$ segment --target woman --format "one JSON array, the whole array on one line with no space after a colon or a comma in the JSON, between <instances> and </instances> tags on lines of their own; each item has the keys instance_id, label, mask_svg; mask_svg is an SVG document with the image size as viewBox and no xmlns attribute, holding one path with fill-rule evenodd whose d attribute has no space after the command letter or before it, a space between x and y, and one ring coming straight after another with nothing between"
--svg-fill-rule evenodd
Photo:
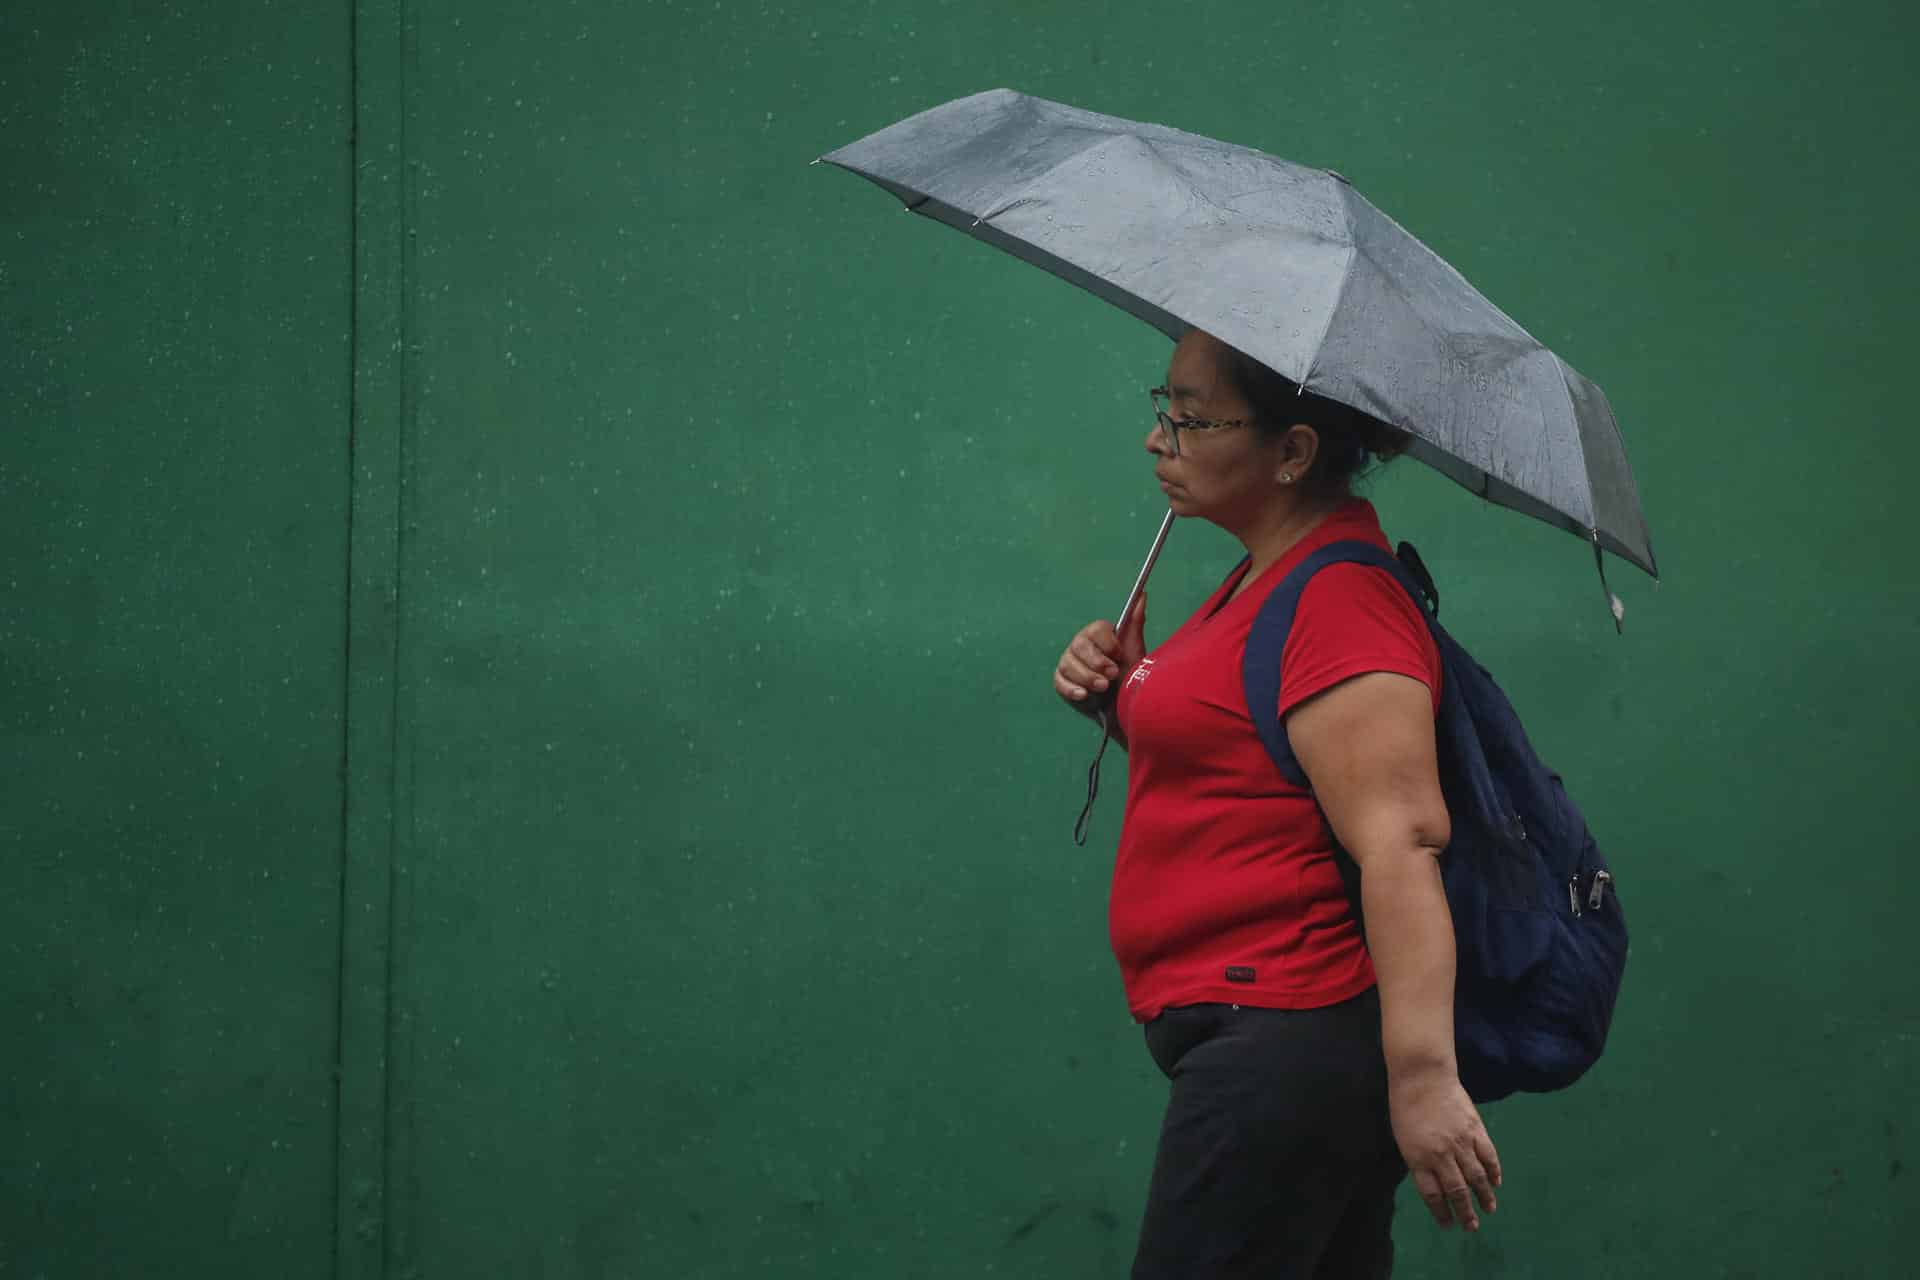
<instances>
[{"instance_id":1,"label":"woman","mask_svg":"<svg viewBox=\"0 0 1920 1280\"><path fill-rule=\"evenodd\" d=\"M1479 1228L1474 1202L1492 1213L1501 1176L1496 1151L1458 1077L1453 1044L1453 935L1436 859L1450 836L1435 760L1441 661L1418 607L1383 569L1340 563L1318 573L1303 594L1282 661L1281 718L1312 792L1286 783L1261 745L1245 708L1240 665L1247 633L1267 592L1320 545L1353 538L1387 546L1372 506L1349 491L1369 451L1388 455L1404 442L1365 418L1314 396L1203 331L1191 331L1176 347L1146 446L1173 511L1217 523L1244 543L1249 561L1151 655L1144 650L1144 596L1123 635L1102 620L1079 631L1053 675L1056 694L1083 713L1117 687L1115 740L1129 752L1129 788L1110 901L1110 932L1132 1012L1171 1084L1133 1276L1388 1276L1393 1194L1408 1170L1438 1224ZM1357 862L1366 932L1362 938L1336 862L1335 841Z\"/></svg>"}]
</instances>

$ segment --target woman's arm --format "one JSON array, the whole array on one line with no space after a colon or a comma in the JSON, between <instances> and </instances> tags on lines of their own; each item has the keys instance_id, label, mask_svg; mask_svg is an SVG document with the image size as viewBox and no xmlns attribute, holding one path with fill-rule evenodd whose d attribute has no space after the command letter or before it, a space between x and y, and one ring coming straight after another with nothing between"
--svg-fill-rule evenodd
<instances>
[{"instance_id":1,"label":"woman's arm","mask_svg":"<svg viewBox=\"0 0 1920 1280\"><path fill-rule=\"evenodd\" d=\"M1439 784L1431 691L1407 676L1379 671L1348 680L1297 706L1285 722L1289 739L1337 838L1359 866L1367 942L1378 980L1395 1135L1423 1198L1441 1226L1456 1218L1469 1230L1478 1228L1468 1188L1491 1213L1500 1176L1497 1154L1458 1078L1453 1025L1455 941L1436 859L1450 839L1450 822Z\"/></svg>"}]
</instances>

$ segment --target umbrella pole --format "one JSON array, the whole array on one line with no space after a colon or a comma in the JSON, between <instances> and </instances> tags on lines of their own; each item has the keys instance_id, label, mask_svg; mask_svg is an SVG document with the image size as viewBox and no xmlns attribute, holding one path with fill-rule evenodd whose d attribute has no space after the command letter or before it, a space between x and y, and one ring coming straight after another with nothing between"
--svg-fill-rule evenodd
<instances>
[{"instance_id":1,"label":"umbrella pole","mask_svg":"<svg viewBox=\"0 0 1920 1280\"><path fill-rule=\"evenodd\" d=\"M1151 572L1163 548L1175 518L1175 514L1170 508L1162 520L1154 541L1119 614L1115 624L1116 633L1124 630L1129 616L1136 605Z\"/></svg>"}]
</instances>

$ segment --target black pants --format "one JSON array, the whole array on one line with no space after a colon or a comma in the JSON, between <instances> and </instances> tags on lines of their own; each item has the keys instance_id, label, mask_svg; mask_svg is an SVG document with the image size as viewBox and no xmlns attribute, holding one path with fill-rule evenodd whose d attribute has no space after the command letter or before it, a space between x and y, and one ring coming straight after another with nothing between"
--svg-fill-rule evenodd
<instances>
[{"instance_id":1,"label":"black pants","mask_svg":"<svg viewBox=\"0 0 1920 1280\"><path fill-rule=\"evenodd\" d=\"M1371 991L1336 1006L1298 1011L1211 1004L1168 1009L1145 1027L1147 1045L1171 1086L1133 1273L1134 1280L1225 1280L1242 1277L1278 1280L1374 1280L1390 1276L1393 1254L1391 1226L1395 1189L1407 1172L1390 1130L1377 992Z\"/></svg>"}]
</instances>

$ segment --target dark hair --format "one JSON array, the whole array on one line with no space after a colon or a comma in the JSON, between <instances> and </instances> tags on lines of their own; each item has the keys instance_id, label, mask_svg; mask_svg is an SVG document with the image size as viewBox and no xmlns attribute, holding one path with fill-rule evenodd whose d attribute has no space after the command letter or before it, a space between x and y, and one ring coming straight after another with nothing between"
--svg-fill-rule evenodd
<instances>
[{"instance_id":1,"label":"dark hair","mask_svg":"<svg viewBox=\"0 0 1920 1280\"><path fill-rule=\"evenodd\" d=\"M1406 450L1412 437L1344 404L1310 392L1303 392L1297 383L1237 349L1226 346L1221 363L1228 382L1254 410L1256 430L1276 436L1298 422L1313 427L1320 441L1315 461L1301 480L1302 491L1311 497L1347 497L1355 480L1370 470L1369 463L1382 464Z\"/></svg>"}]
</instances>

